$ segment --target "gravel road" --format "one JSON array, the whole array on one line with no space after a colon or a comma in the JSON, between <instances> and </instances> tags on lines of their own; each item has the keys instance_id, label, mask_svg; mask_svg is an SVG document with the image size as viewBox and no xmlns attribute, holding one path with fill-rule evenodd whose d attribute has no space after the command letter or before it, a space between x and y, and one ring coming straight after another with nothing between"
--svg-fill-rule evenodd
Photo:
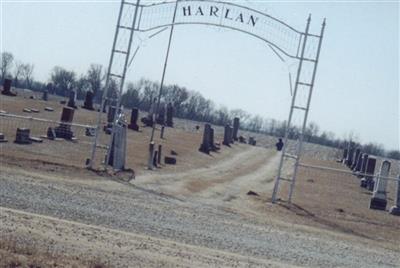
<instances>
[{"instance_id":1,"label":"gravel road","mask_svg":"<svg viewBox=\"0 0 400 268\"><path fill-rule=\"evenodd\" d=\"M305 233L289 226L266 225L255 219L247 218L218 206L207 204L189 197L178 198L130 184L104 180L94 181L70 181L20 173L5 169L0 172L0 206L37 214L46 215L56 218L109 228L131 233L145 235L191 245L238 254L245 256L264 259L285 264L311 267L399 267L399 252L354 242L338 239L329 234L317 233Z\"/></svg>"}]
</instances>

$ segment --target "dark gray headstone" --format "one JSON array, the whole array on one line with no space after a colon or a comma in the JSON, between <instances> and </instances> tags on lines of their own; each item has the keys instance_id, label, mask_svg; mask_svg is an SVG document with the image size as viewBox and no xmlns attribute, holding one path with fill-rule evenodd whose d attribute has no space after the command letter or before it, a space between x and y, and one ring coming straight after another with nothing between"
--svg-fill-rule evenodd
<instances>
[{"instance_id":1,"label":"dark gray headstone","mask_svg":"<svg viewBox=\"0 0 400 268\"><path fill-rule=\"evenodd\" d=\"M202 143L199 149L199 151L200 151L204 153L209 154L211 149L210 142L211 127L210 124L205 124L204 129Z\"/></svg>"},{"instance_id":2,"label":"dark gray headstone","mask_svg":"<svg viewBox=\"0 0 400 268\"><path fill-rule=\"evenodd\" d=\"M234 141L238 141L238 132L240 125L240 119L237 117L235 117L233 121L233 137Z\"/></svg>"},{"instance_id":3,"label":"dark gray headstone","mask_svg":"<svg viewBox=\"0 0 400 268\"><path fill-rule=\"evenodd\" d=\"M84 102L83 108L89 110L94 110L93 103L94 93L91 91L87 91L86 94Z\"/></svg>"},{"instance_id":4,"label":"dark gray headstone","mask_svg":"<svg viewBox=\"0 0 400 268\"><path fill-rule=\"evenodd\" d=\"M387 186L387 180L388 179L384 178L389 176L391 163L390 162L386 160L382 162L378 175L377 175L374 189L372 197L370 203L370 209L386 210L387 202L386 190Z\"/></svg>"},{"instance_id":5,"label":"dark gray headstone","mask_svg":"<svg viewBox=\"0 0 400 268\"><path fill-rule=\"evenodd\" d=\"M30 144L33 142L30 139L30 129L24 128L17 128L16 134L16 138L14 142L18 144Z\"/></svg>"},{"instance_id":6,"label":"dark gray headstone","mask_svg":"<svg viewBox=\"0 0 400 268\"><path fill-rule=\"evenodd\" d=\"M130 125L129 123L128 128L133 129L131 130L139 131L139 127L137 123L138 118L139 114L139 110L137 108L133 108L131 112Z\"/></svg>"},{"instance_id":7,"label":"dark gray headstone","mask_svg":"<svg viewBox=\"0 0 400 268\"><path fill-rule=\"evenodd\" d=\"M76 92L73 90L71 90L69 94L69 99L67 105L69 107L73 108L77 108L76 103Z\"/></svg>"},{"instance_id":8,"label":"dark gray headstone","mask_svg":"<svg viewBox=\"0 0 400 268\"><path fill-rule=\"evenodd\" d=\"M4 79L3 88L2 92L0 92L4 95L11 96L16 96L16 94L11 91L11 87L12 81L11 79Z\"/></svg>"},{"instance_id":9,"label":"dark gray headstone","mask_svg":"<svg viewBox=\"0 0 400 268\"><path fill-rule=\"evenodd\" d=\"M224 130L224 134L223 145L230 146L232 139L232 127L228 124L226 124Z\"/></svg>"}]
</instances>

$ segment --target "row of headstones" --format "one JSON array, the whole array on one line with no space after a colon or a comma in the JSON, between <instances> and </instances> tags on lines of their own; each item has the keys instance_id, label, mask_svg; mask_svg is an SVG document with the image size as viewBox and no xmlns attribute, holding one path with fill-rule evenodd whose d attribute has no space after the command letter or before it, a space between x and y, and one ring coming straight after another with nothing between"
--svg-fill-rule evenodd
<instances>
[{"instance_id":1,"label":"row of headstones","mask_svg":"<svg viewBox=\"0 0 400 268\"><path fill-rule=\"evenodd\" d=\"M391 163L386 160L382 161L379 171L375 175L375 169L377 161L376 157L371 156L365 153L362 153L361 149L350 146L344 150L343 153L342 161L347 167L351 169L356 176L361 179L360 182L360 186L368 189L368 190L373 192L370 202L370 209L386 210L387 202L387 190L386 192L388 178L390 174ZM390 214L396 215L400 215L400 175L397 182L397 196L395 205L389 209Z\"/></svg>"},{"instance_id":2,"label":"row of headstones","mask_svg":"<svg viewBox=\"0 0 400 268\"><path fill-rule=\"evenodd\" d=\"M214 130L210 124L205 124L204 129L202 142L200 146L199 151L209 154L211 150L212 151L216 151L220 150L220 144L215 142L214 137ZM240 125L240 119L236 117L233 120L233 127L229 124L225 125L224 130L224 136L222 144L226 146L230 146L232 144L236 141L238 141L242 143L246 143L245 139L242 136L238 137L238 132ZM256 145L256 141L253 137L249 137L249 145Z\"/></svg>"}]
</instances>

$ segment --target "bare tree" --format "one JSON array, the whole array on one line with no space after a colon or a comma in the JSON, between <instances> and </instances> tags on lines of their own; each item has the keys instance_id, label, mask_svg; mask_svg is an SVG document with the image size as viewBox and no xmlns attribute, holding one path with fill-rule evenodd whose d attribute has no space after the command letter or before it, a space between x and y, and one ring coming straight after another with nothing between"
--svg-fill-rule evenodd
<instances>
[{"instance_id":1,"label":"bare tree","mask_svg":"<svg viewBox=\"0 0 400 268\"><path fill-rule=\"evenodd\" d=\"M20 87L19 83L19 79L21 76L23 71L24 65L21 61L17 60L14 63L14 83L15 87Z\"/></svg>"},{"instance_id":2,"label":"bare tree","mask_svg":"<svg viewBox=\"0 0 400 268\"><path fill-rule=\"evenodd\" d=\"M103 80L104 82L105 76L103 73L103 66L98 64L91 64L87 72L86 78L87 82L90 86L90 90L94 93L95 98L99 100L101 98L100 94L97 94L101 91Z\"/></svg>"},{"instance_id":3,"label":"bare tree","mask_svg":"<svg viewBox=\"0 0 400 268\"><path fill-rule=\"evenodd\" d=\"M7 52L2 52L1 55L1 79L3 80L9 75L11 75L11 69L14 58L14 57L11 53Z\"/></svg>"},{"instance_id":4,"label":"bare tree","mask_svg":"<svg viewBox=\"0 0 400 268\"><path fill-rule=\"evenodd\" d=\"M34 65L32 64L23 64L22 66L22 70L21 74L22 78L25 82L25 87L29 89L31 89L33 81L33 77Z\"/></svg>"},{"instance_id":5,"label":"bare tree","mask_svg":"<svg viewBox=\"0 0 400 268\"><path fill-rule=\"evenodd\" d=\"M64 96L67 96L68 92L72 90L75 85L76 81L76 76L75 72L71 71L69 71L61 67L57 66L53 68L51 75L51 82L53 83L55 90L56 94Z\"/></svg>"}]
</instances>

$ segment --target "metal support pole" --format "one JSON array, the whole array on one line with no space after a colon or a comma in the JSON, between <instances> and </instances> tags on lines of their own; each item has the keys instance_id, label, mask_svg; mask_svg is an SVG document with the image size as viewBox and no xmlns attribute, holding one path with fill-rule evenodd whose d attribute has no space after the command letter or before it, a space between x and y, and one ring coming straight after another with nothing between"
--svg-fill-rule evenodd
<instances>
[{"instance_id":1,"label":"metal support pole","mask_svg":"<svg viewBox=\"0 0 400 268\"><path fill-rule=\"evenodd\" d=\"M135 29L140 0L137 0L136 5L134 16L132 24L131 31L129 39L128 48L126 52L127 53L125 59L124 67L122 77L120 81L120 85L119 92L117 97L117 101L116 108L114 112L114 120L112 125L112 129L111 138L109 144L109 146L106 158L106 165L107 165L110 155L112 145L112 141L115 134L115 126L117 123L116 116L119 111L120 107L123 89L127 70L132 42Z\"/></svg>"},{"instance_id":2,"label":"metal support pole","mask_svg":"<svg viewBox=\"0 0 400 268\"><path fill-rule=\"evenodd\" d=\"M298 167L300 159L302 152L302 148L304 136L304 132L306 127L309 111L314 85L316 74L319 59L322 42L325 27L326 23L326 19L324 19L321 29L320 37L317 52L316 58L313 71L311 83L310 90L307 101L307 108L305 112L302 128L302 130L299 138L298 151L298 155L296 161L293 177L292 182L290 186L289 197L288 202L291 203L291 201L295 184L296 180Z\"/></svg>"},{"instance_id":3,"label":"metal support pole","mask_svg":"<svg viewBox=\"0 0 400 268\"><path fill-rule=\"evenodd\" d=\"M165 78L166 71L168 62L169 56L172 40L174 28L176 17L177 9L179 1L180 0L176 0L174 12L171 27L168 44L163 70L162 77L160 85L158 98L155 113L157 113L159 109L162 94ZM152 129L150 140L150 143L153 142L156 124L156 122L154 122Z\"/></svg>"},{"instance_id":4,"label":"metal support pole","mask_svg":"<svg viewBox=\"0 0 400 268\"><path fill-rule=\"evenodd\" d=\"M99 137L99 133L101 129L100 124L101 126L101 118L105 104L105 101L107 96L110 79L110 75L114 56L114 52L116 45L119 29L120 24L123 10L124 0L121 0L121 3L118 17L117 22L115 34L110 57L109 64L107 72L105 87L104 88L101 102L100 111L98 112L95 136L92 148L91 156L88 167L93 168L94 161L95 159L95 155Z\"/></svg>"},{"instance_id":5,"label":"metal support pole","mask_svg":"<svg viewBox=\"0 0 400 268\"><path fill-rule=\"evenodd\" d=\"M285 132L284 142L284 146L282 150L281 155L278 172L275 182L275 183L272 196L272 203L276 203L276 197L279 187L279 183L281 176L284 159L288 141L288 136L293 114L293 107L295 104L300 76L303 62L304 54L307 40L309 28L311 20L311 14L308 18L305 32L304 37L303 45L302 46L301 55L298 68L297 73L296 81L294 91L292 98L289 116Z\"/></svg>"}]
</instances>

